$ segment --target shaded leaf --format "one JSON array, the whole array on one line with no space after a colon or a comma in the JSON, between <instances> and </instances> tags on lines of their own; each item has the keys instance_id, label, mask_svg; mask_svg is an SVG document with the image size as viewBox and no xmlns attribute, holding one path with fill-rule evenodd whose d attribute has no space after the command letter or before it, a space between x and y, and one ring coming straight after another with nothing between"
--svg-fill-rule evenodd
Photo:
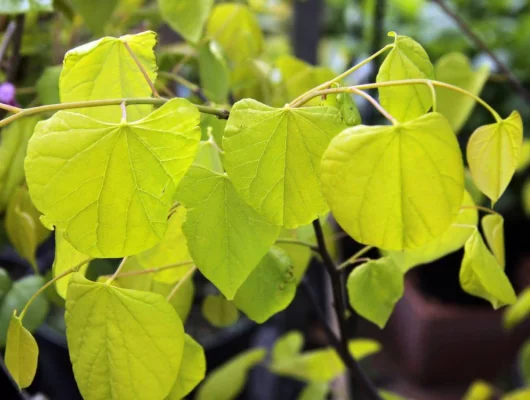
<instances>
[{"instance_id":1,"label":"shaded leaf","mask_svg":"<svg viewBox=\"0 0 530 400\"><path fill-rule=\"evenodd\" d=\"M181 1L183 0L158 0L158 4L161 15L165 22L175 31L188 41L194 43L198 42L202 35L203 29L215 0Z\"/></svg>"},{"instance_id":2,"label":"shaded leaf","mask_svg":"<svg viewBox=\"0 0 530 400\"><path fill-rule=\"evenodd\" d=\"M483 217L481 221L483 232L487 243L490 249L496 258L501 268L505 269L505 256L504 233L504 218L499 214L488 214Z\"/></svg>"},{"instance_id":3,"label":"shaded leaf","mask_svg":"<svg viewBox=\"0 0 530 400\"><path fill-rule=\"evenodd\" d=\"M63 273L70 268L74 267L85 261L89 261L89 257L85 254L78 251L65 239L61 233L57 232L55 234L55 256L52 271L54 278ZM68 275L55 282L56 292L64 299L66 299L68 285L69 285L72 275ZM79 273L84 275L88 267L89 263L88 262L79 269Z\"/></svg>"},{"instance_id":4,"label":"shaded leaf","mask_svg":"<svg viewBox=\"0 0 530 400\"><path fill-rule=\"evenodd\" d=\"M106 25L109 21L117 5L118 0L92 0L87 2L86 0L71 0L72 5L77 12L83 19L85 23L94 34L102 34Z\"/></svg>"},{"instance_id":5,"label":"shaded leaf","mask_svg":"<svg viewBox=\"0 0 530 400\"><path fill-rule=\"evenodd\" d=\"M276 340L273 347L271 357L272 364L279 363L284 360L287 360L292 358L299 354L302 349L304 345L304 339L302 334L298 331L290 331L285 333Z\"/></svg>"},{"instance_id":6,"label":"shaded leaf","mask_svg":"<svg viewBox=\"0 0 530 400\"><path fill-rule=\"evenodd\" d=\"M511 329L526 319L530 314L530 288L527 288L521 293L519 295L516 302L511 306L507 308L503 316L503 324L506 329Z\"/></svg>"},{"instance_id":7,"label":"shaded leaf","mask_svg":"<svg viewBox=\"0 0 530 400\"><path fill-rule=\"evenodd\" d=\"M59 79L62 69L62 65L58 65L56 66L51 66L44 69L44 71L37 81L36 86L37 93L40 101L43 105L56 104L60 103L59 86Z\"/></svg>"},{"instance_id":8,"label":"shaded leaf","mask_svg":"<svg viewBox=\"0 0 530 400\"><path fill-rule=\"evenodd\" d=\"M234 303L228 300L223 295L209 295L203 300L201 311L206 320L212 325L219 328L227 327L236 323L239 318L239 313Z\"/></svg>"},{"instance_id":9,"label":"shaded leaf","mask_svg":"<svg viewBox=\"0 0 530 400\"><path fill-rule=\"evenodd\" d=\"M222 49L217 42L210 40L200 46L198 62L199 64L199 78L201 83L201 87L209 100L214 102L221 103L227 103L230 86L230 72Z\"/></svg>"},{"instance_id":10,"label":"shaded leaf","mask_svg":"<svg viewBox=\"0 0 530 400\"><path fill-rule=\"evenodd\" d=\"M329 384L322 382L313 382L306 385L300 394L297 399L300 400L326 400L330 389Z\"/></svg>"}]
</instances>

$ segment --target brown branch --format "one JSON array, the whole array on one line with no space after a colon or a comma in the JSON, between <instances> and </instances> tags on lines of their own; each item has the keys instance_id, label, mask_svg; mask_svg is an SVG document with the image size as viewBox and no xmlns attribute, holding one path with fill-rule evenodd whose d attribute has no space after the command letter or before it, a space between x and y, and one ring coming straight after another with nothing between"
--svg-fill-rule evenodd
<instances>
[{"instance_id":1,"label":"brown branch","mask_svg":"<svg viewBox=\"0 0 530 400\"><path fill-rule=\"evenodd\" d=\"M330 255L326 245L320 221L317 218L313 223L313 225L321 258L331 280L334 306L339 326L340 336L338 339L328 325L327 327L327 321L323 324L331 344L347 367L354 382L358 384L360 390L365 396L364 398L371 400L381 400L376 388L365 374L358 363L349 351L348 342L348 334L346 324L346 305L343 288L341 273L336 267ZM319 318L326 321L322 314ZM314 310L318 313L319 309L317 306ZM329 332L333 333L332 337Z\"/></svg>"},{"instance_id":2,"label":"brown branch","mask_svg":"<svg viewBox=\"0 0 530 400\"><path fill-rule=\"evenodd\" d=\"M475 45L488 54L498 68L506 77L512 89L518 93L530 107L530 91L527 90L521 82L509 68L491 51L487 45L471 28L459 15L449 8L445 1L441 0L430 0L437 4L445 13L448 16L455 22L460 29Z\"/></svg>"}]
</instances>

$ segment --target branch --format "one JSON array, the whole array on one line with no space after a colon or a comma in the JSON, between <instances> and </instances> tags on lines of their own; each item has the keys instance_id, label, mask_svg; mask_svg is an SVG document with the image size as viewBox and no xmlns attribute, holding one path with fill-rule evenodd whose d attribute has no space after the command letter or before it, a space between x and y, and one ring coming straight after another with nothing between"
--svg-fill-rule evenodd
<instances>
[{"instance_id":1,"label":"branch","mask_svg":"<svg viewBox=\"0 0 530 400\"><path fill-rule=\"evenodd\" d=\"M10 107L0 103L0 109L15 112L15 114L1 120L0 121L0 128L20 118L33 115L47 112L71 109L76 109L90 107L96 107L114 105L121 105L123 102L125 105L144 104L162 105L170 99L162 98L130 98L128 99L117 99L95 100L76 102L69 102L22 109L16 109L19 111L15 111ZM230 112L225 109L220 109L208 106L199 105L193 104L200 112L217 116L220 119L228 119Z\"/></svg>"},{"instance_id":2,"label":"branch","mask_svg":"<svg viewBox=\"0 0 530 400\"><path fill-rule=\"evenodd\" d=\"M503 72L507 78L510 85L523 99L530 107L530 92L525 88L521 82L509 68L491 51L487 45L470 27L460 16L451 10L443 0L431 0L435 3L455 22L463 33L478 47L483 51L486 52L496 65L499 70Z\"/></svg>"},{"instance_id":3,"label":"branch","mask_svg":"<svg viewBox=\"0 0 530 400\"><path fill-rule=\"evenodd\" d=\"M8 25L4 33L1 44L0 45L0 63L2 62L8 47L10 43L15 32L15 31L17 24L15 20L11 20Z\"/></svg>"},{"instance_id":4,"label":"branch","mask_svg":"<svg viewBox=\"0 0 530 400\"><path fill-rule=\"evenodd\" d=\"M286 238L279 238L274 242L277 244L283 244L281 243L287 244L291 244L303 246L307 247L311 250L315 252L319 253L319 248L313 244L312 243L296 239Z\"/></svg>"},{"instance_id":5,"label":"branch","mask_svg":"<svg viewBox=\"0 0 530 400\"><path fill-rule=\"evenodd\" d=\"M25 20L25 16L22 14L16 16L15 19L16 26L13 34L12 41L12 52L11 57L9 61L9 68L7 72L6 80L13 83L16 77L20 60L20 51L21 47L24 28Z\"/></svg>"},{"instance_id":6,"label":"branch","mask_svg":"<svg viewBox=\"0 0 530 400\"><path fill-rule=\"evenodd\" d=\"M207 97L204 93L200 86L191 82L179 75L172 73L163 71L159 71L158 74L159 76L164 78L169 79L185 87L198 96L204 103L209 101Z\"/></svg>"},{"instance_id":7,"label":"branch","mask_svg":"<svg viewBox=\"0 0 530 400\"><path fill-rule=\"evenodd\" d=\"M192 278L197 269L196 265L189 270L175 286L172 290L167 297L167 301L170 301L175 295L183 284L187 281Z\"/></svg>"},{"instance_id":8,"label":"branch","mask_svg":"<svg viewBox=\"0 0 530 400\"><path fill-rule=\"evenodd\" d=\"M381 400L376 388L372 384L360 367L354 357L350 354L347 341L348 337L345 318L346 312L344 293L343 291L341 273L337 270L333 261L327 249L320 221L317 219L313 221L313 226L315 233L321 258L331 280L335 311L338 319L340 335L340 339L333 334L335 341L330 336L330 340L334 346L337 352L349 370L352 378L359 386L360 390L365 394L366 399L375 400Z\"/></svg>"}]
</instances>

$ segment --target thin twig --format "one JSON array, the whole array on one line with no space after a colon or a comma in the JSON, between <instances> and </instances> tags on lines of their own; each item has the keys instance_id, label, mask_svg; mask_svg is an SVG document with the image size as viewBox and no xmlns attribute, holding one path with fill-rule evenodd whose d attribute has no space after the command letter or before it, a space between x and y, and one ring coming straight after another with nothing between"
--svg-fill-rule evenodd
<instances>
[{"instance_id":1,"label":"thin twig","mask_svg":"<svg viewBox=\"0 0 530 400\"><path fill-rule=\"evenodd\" d=\"M309 242L304 241L302 240L287 238L278 238L276 241L277 244L292 244L297 245L304 246L315 252L319 252L319 247Z\"/></svg>"},{"instance_id":2,"label":"thin twig","mask_svg":"<svg viewBox=\"0 0 530 400\"><path fill-rule=\"evenodd\" d=\"M119 105L124 101L126 105L145 104L162 105L170 99L162 98L132 98L130 99L115 99L95 100L76 102L69 102L35 107L23 109L15 109L15 114L1 120L0 121L0 128L20 118L37 114L62 110L115 105ZM230 114L228 110L224 109L220 109L213 107L193 104L200 112L217 116L220 119L228 119ZM0 108L8 111L12 111L10 106L0 103Z\"/></svg>"},{"instance_id":3,"label":"thin twig","mask_svg":"<svg viewBox=\"0 0 530 400\"><path fill-rule=\"evenodd\" d=\"M471 28L463 19L462 17L449 8L444 0L431 0L439 6L445 13L448 16L455 22L463 33L478 47L483 51L486 52L496 65L499 70L506 76L510 85L523 99L530 107L530 91L527 90L521 82L515 75L493 52L487 45Z\"/></svg>"},{"instance_id":4,"label":"thin twig","mask_svg":"<svg viewBox=\"0 0 530 400\"><path fill-rule=\"evenodd\" d=\"M116 275L116 279L124 277L137 276L152 273L157 273L169 269L177 268L190 265L194 263L194 261L185 261L178 263L171 264L159 267L155 267L143 270L136 271L132 271L120 273ZM113 275L104 275L101 277L109 278Z\"/></svg>"},{"instance_id":5,"label":"thin twig","mask_svg":"<svg viewBox=\"0 0 530 400\"><path fill-rule=\"evenodd\" d=\"M364 98L373 105L373 107L377 109L381 114L393 124L397 124L397 120L385 109L371 96L367 93L357 89L353 87L350 87L351 94L352 93L356 94Z\"/></svg>"},{"instance_id":6,"label":"thin twig","mask_svg":"<svg viewBox=\"0 0 530 400\"><path fill-rule=\"evenodd\" d=\"M3 61L5 54L14 34L17 25L15 20L11 20L8 25L4 33L1 44L0 45L0 63Z\"/></svg>"},{"instance_id":7,"label":"thin twig","mask_svg":"<svg viewBox=\"0 0 530 400\"><path fill-rule=\"evenodd\" d=\"M358 260L361 256L365 254L372 249L373 249L373 246L365 246L360 250L338 266L338 269L341 270L345 268Z\"/></svg>"},{"instance_id":8,"label":"thin twig","mask_svg":"<svg viewBox=\"0 0 530 400\"><path fill-rule=\"evenodd\" d=\"M9 82L14 82L17 75L19 65L20 61L20 52L25 22L25 14L20 14L15 17L15 21L16 25L15 30L13 34L12 41L12 49L11 56L9 62L9 68L7 72L6 79Z\"/></svg>"},{"instance_id":9,"label":"thin twig","mask_svg":"<svg viewBox=\"0 0 530 400\"><path fill-rule=\"evenodd\" d=\"M119 274L121 270L124 266L128 258L129 257L124 257L120 263L118 267L114 273L106 282L106 284L109 284L116 279Z\"/></svg>"},{"instance_id":10,"label":"thin twig","mask_svg":"<svg viewBox=\"0 0 530 400\"><path fill-rule=\"evenodd\" d=\"M200 86L191 82L179 75L163 71L159 71L158 73L160 77L166 78L172 80L177 83L185 87L198 96L204 103L209 101L207 97L204 93Z\"/></svg>"},{"instance_id":11,"label":"thin twig","mask_svg":"<svg viewBox=\"0 0 530 400\"><path fill-rule=\"evenodd\" d=\"M152 93L155 97L159 98L160 96L155 87L147 72L144 67L140 61L134 53L126 41L123 41L123 43L128 52L138 67L152 91Z\"/></svg>"},{"instance_id":12,"label":"thin twig","mask_svg":"<svg viewBox=\"0 0 530 400\"><path fill-rule=\"evenodd\" d=\"M175 286L172 290L167 297L167 301L170 301L175 295L183 284L187 281L192 278L197 269L196 265L195 267L191 268Z\"/></svg>"},{"instance_id":13,"label":"thin twig","mask_svg":"<svg viewBox=\"0 0 530 400\"><path fill-rule=\"evenodd\" d=\"M340 337L336 346L336 350L350 372L352 379L358 384L360 389L364 394L366 399L375 400L381 400L376 388L372 384L368 378L364 373L355 359L349 352L348 343L348 334L346 326L346 306L343 288L341 273L336 267L327 249L320 221L317 219L312 223L315 233L321 258L331 280L334 306L339 325Z\"/></svg>"}]
</instances>

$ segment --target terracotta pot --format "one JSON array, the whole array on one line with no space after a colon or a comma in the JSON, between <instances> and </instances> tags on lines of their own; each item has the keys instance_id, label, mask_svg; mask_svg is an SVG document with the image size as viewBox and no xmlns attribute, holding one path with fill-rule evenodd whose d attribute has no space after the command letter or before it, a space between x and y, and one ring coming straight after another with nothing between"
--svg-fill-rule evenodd
<instances>
[{"instance_id":1,"label":"terracotta pot","mask_svg":"<svg viewBox=\"0 0 530 400\"><path fill-rule=\"evenodd\" d=\"M405 282L405 294L397 305L386 330L386 345L400 367L401 374L422 384L467 384L477 378L493 380L502 369L509 366L513 361L521 344L530 336L530 323L524 323L508 333L502 326L503 310L494 310L490 307L481 305L471 305L448 304L427 296L420 290L417 278L412 270Z\"/></svg>"}]
</instances>

